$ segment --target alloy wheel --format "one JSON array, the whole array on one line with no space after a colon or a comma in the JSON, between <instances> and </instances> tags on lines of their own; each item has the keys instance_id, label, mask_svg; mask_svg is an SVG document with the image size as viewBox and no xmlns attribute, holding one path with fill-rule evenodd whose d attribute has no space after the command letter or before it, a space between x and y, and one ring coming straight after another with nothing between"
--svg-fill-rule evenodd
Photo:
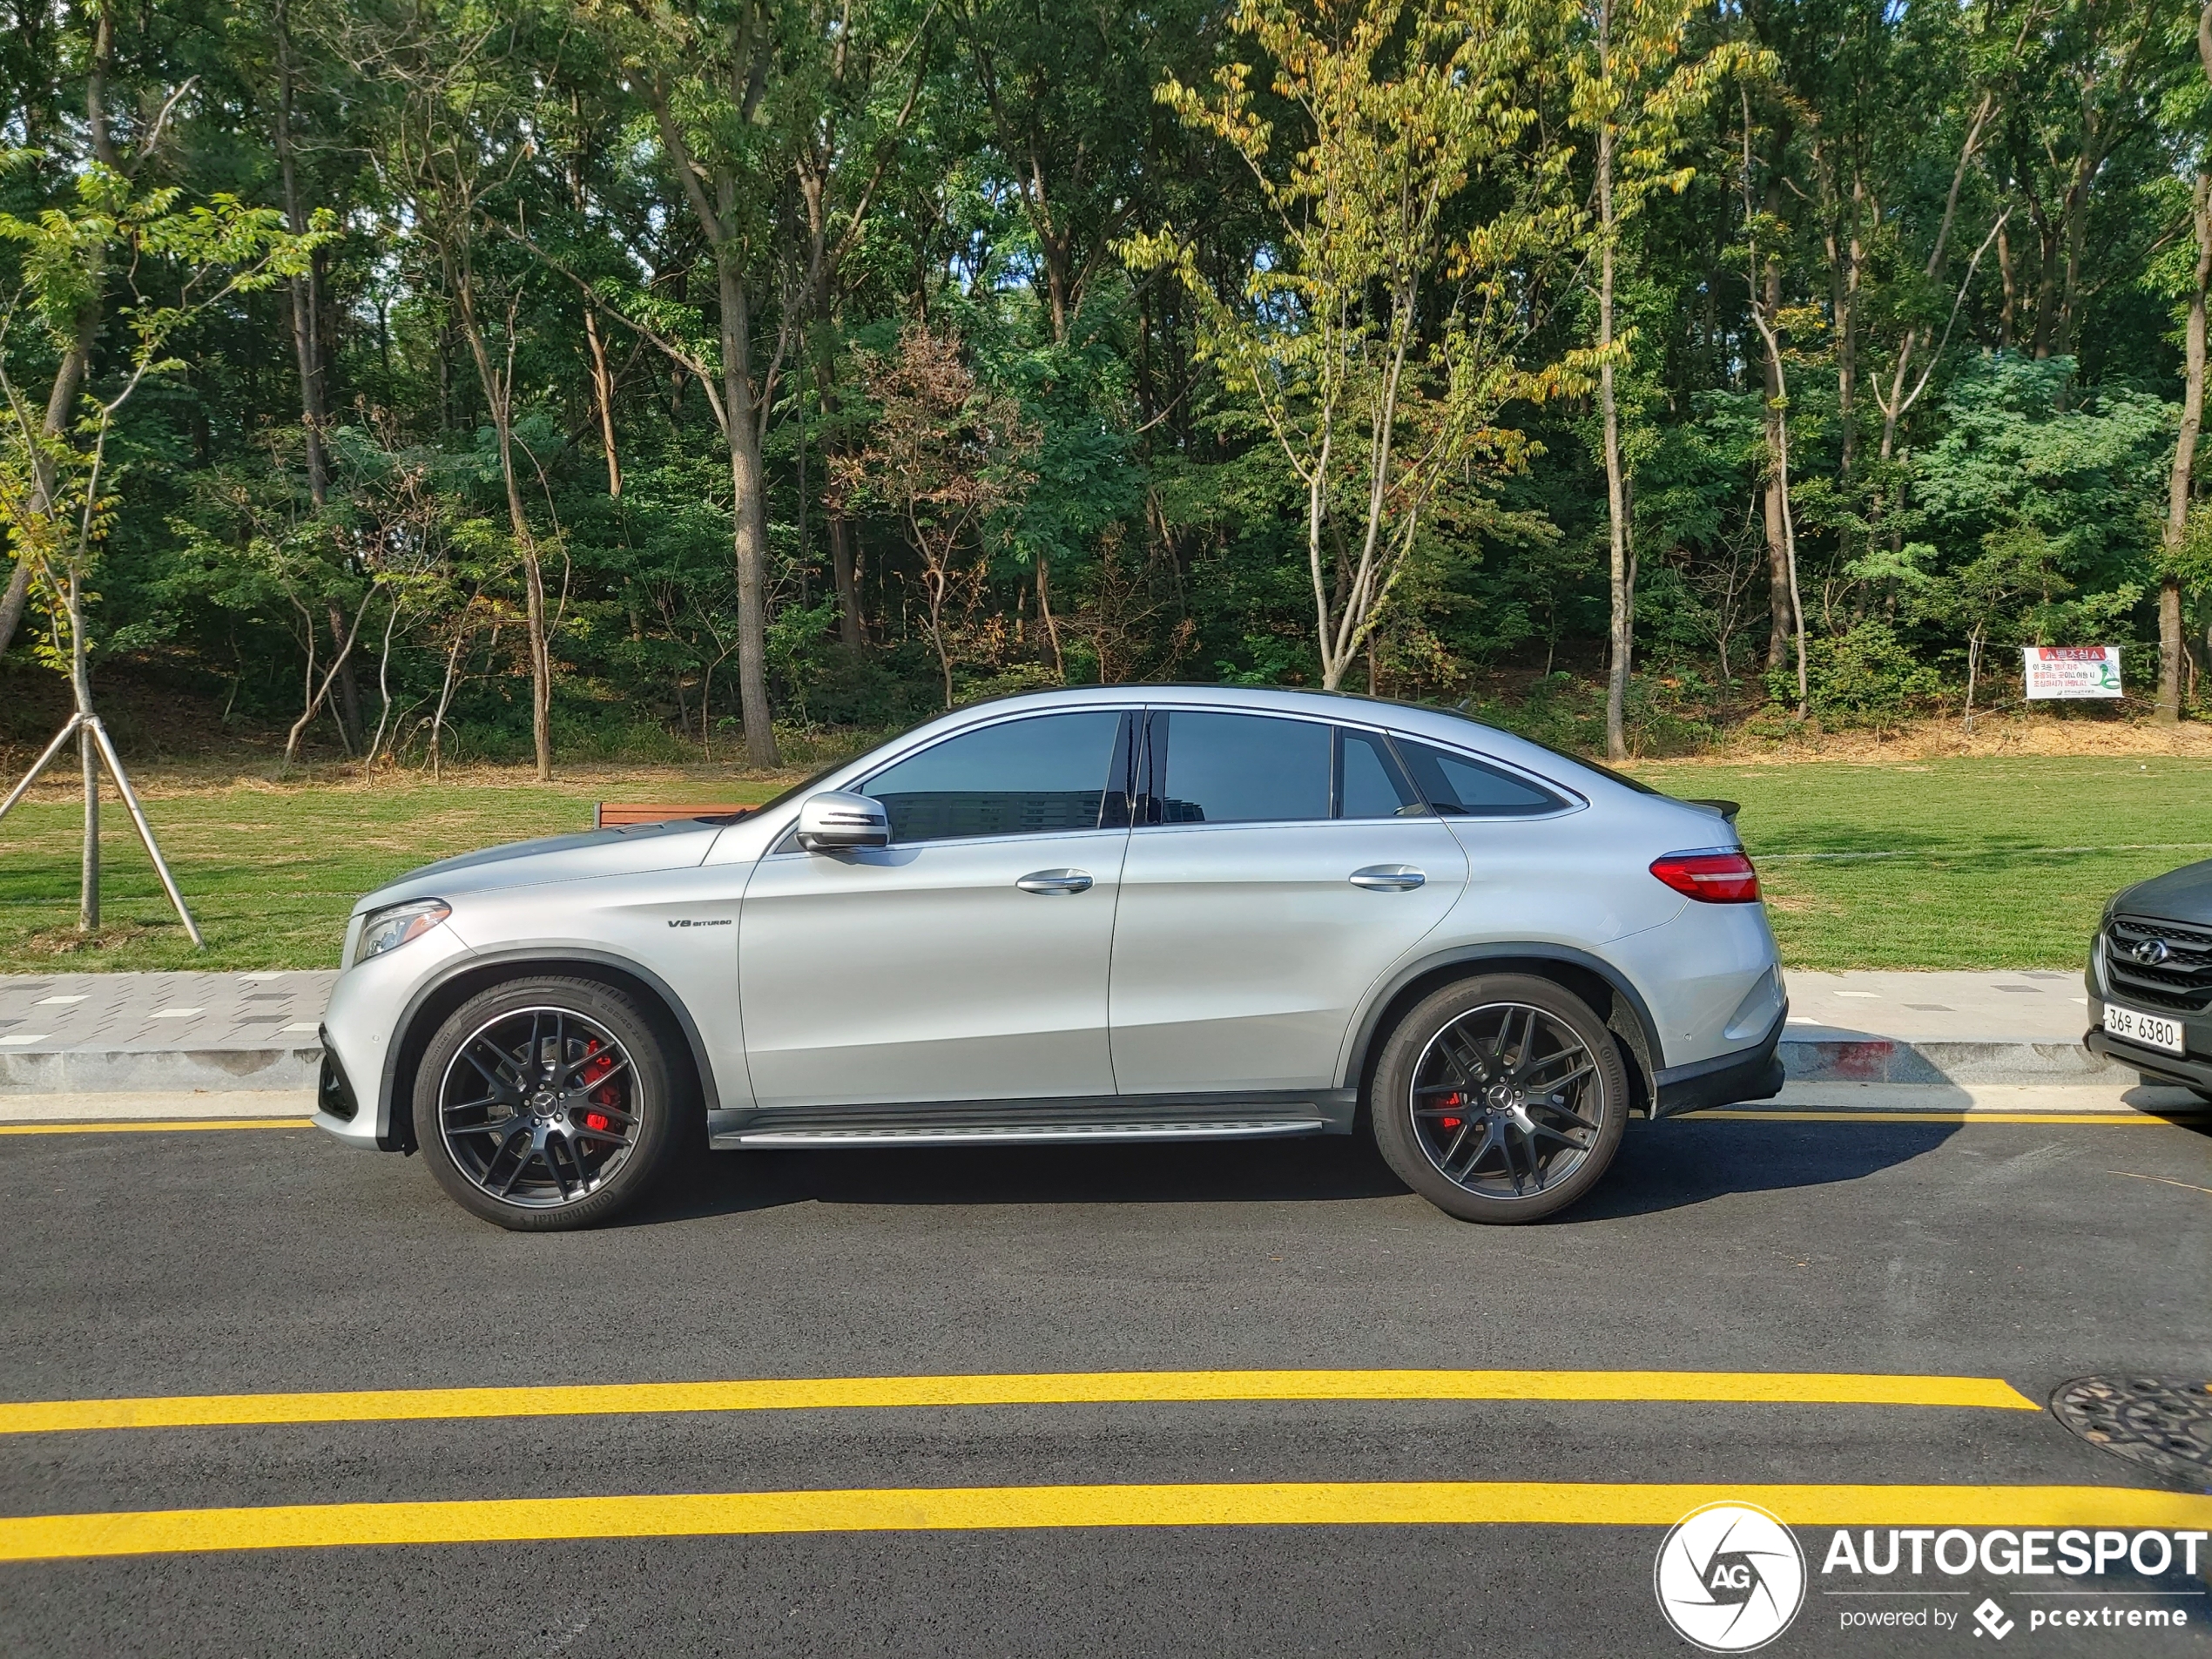
<instances>
[{"instance_id":1,"label":"alloy wheel","mask_svg":"<svg viewBox=\"0 0 2212 1659\"><path fill-rule=\"evenodd\" d=\"M642 1123L639 1074L630 1053L606 1027L570 1009L536 1006L502 1013L467 1036L445 1070L439 1095L439 1129L446 1150L462 1177L501 1204L546 1210L576 1203L596 1192L631 1158Z\"/></svg>"},{"instance_id":2,"label":"alloy wheel","mask_svg":"<svg viewBox=\"0 0 2212 1659\"><path fill-rule=\"evenodd\" d=\"M1557 1014L1524 1003L1497 1002L1468 1009L1441 1028L1427 1043L1413 1069L1410 1106L1416 1143L1440 1175L1465 1190L1492 1199L1530 1198L1557 1186L1588 1159L1599 1143L1604 1082L1590 1048Z\"/></svg>"}]
</instances>

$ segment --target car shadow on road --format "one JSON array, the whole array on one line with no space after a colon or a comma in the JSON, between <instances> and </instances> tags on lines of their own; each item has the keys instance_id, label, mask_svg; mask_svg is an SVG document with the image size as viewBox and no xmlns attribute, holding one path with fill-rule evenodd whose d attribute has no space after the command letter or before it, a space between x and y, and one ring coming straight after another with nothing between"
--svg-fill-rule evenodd
<instances>
[{"instance_id":1,"label":"car shadow on road","mask_svg":"<svg viewBox=\"0 0 2212 1659\"><path fill-rule=\"evenodd\" d=\"M808 1203L862 1205L1102 1204L1335 1202L1400 1195L1407 1190L1365 1140L1313 1136L1281 1142L761 1152L704 1157L671 1180L657 1200L641 1208L633 1219L641 1224Z\"/></svg>"},{"instance_id":2,"label":"car shadow on road","mask_svg":"<svg viewBox=\"0 0 2212 1659\"><path fill-rule=\"evenodd\" d=\"M1953 1123L1901 1122L1795 1123L1690 1117L1633 1123L1608 1177L1582 1202L1559 1217L1564 1222L1622 1218L1680 1209L1730 1196L1837 1185L1857 1181L1925 1155L1949 1140L1961 1126Z\"/></svg>"},{"instance_id":3,"label":"car shadow on road","mask_svg":"<svg viewBox=\"0 0 2212 1659\"><path fill-rule=\"evenodd\" d=\"M1268 1143L766 1152L703 1157L672 1178L657 1198L633 1214L630 1224L644 1225L806 1204L909 1206L1298 1203L1359 1201L1404 1196L1408 1190L1365 1138L1316 1137ZM1635 1123L1608 1177L1588 1197L1555 1218L1559 1224L1621 1218L1684 1208L1730 1195L1842 1184L1918 1157L1957 1132L1950 1123L1792 1123L1677 1119L1656 1124Z\"/></svg>"}]
</instances>

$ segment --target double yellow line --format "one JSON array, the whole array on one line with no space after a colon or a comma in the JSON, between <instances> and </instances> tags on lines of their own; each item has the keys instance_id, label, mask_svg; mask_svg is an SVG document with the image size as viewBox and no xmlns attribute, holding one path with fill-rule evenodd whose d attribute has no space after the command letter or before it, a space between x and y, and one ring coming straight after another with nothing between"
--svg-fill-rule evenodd
<instances>
[{"instance_id":1,"label":"double yellow line","mask_svg":"<svg viewBox=\"0 0 2212 1659\"><path fill-rule=\"evenodd\" d=\"M2212 1499L2116 1488L1636 1484L1563 1482L1146 1484L597 1495L448 1501L347 1503L0 1518L0 1561L356 1545L430 1545L623 1537L1095 1527L1425 1525L1668 1525L1700 1504L1735 1496L1804 1524L2212 1527ZM2036 1405L2001 1379L1869 1373L1317 1369L909 1376L216 1395L30 1402L0 1406L0 1433L621 1414L1181 1402L1521 1400L1892 1406L2036 1411Z\"/></svg>"}]
</instances>

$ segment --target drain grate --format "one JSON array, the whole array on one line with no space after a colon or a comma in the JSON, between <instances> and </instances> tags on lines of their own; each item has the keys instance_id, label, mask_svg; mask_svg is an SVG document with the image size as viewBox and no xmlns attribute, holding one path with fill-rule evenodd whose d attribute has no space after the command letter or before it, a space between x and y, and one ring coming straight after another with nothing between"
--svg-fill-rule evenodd
<instances>
[{"instance_id":1,"label":"drain grate","mask_svg":"<svg viewBox=\"0 0 2212 1659\"><path fill-rule=\"evenodd\" d=\"M2089 1443L2201 1488L2212 1485L2212 1382L2139 1378L2086 1377L2063 1384L2051 1397L2051 1410L2060 1423Z\"/></svg>"}]
</instances>

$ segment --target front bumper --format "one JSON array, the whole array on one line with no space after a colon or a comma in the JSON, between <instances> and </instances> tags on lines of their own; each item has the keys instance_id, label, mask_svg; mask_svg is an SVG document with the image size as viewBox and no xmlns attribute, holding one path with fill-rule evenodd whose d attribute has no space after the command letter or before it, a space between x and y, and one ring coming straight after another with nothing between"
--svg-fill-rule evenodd
<instances>
[{"instance_id":1,"label":"front bumper","mask_svg":"<svg viewBox=\"0 0 2212 1659\"><path fill-rule=\"evenodd\" d=\"M2181 1056L2110 1037L2101 1026L2086 1032L2083 1043L2092 1051L2137 1069L2148 1077L2155 1077L2212 1095L2212 1062L2193 1056Z\"/></svg>"},{"instance_id":2,"label":"front bumper","mask_svg":"<svg viewBox=\"0 0 2212 1659\"><path fill-rule=\"evenodd\" d=\"M2212 1015L2195 1014L2159 1008L2143 999L2113 994L2106 985L2105 961L2107 946L2102 928L2093 945L2085 985L2091 1008L2099 1013L2100 1023L2086 1031L2082 1043L2091 1051L2152 1076L2212 1095ZM2180 1055L2110 1036L2101 1023L2101 1009L2108 1001L2176 1021L2181 1025L2186 1054Z\"/></svg>"},{"instance_id":3,"label":"front bumper","mask_svg":"<svg viewBox=\"0 0 2212 1659\"><path fill-rule=\"evenodd\" d=\"M1788 1019L1786 999L1768 1031L1756 1045L1703 1061L1661 1071L1657 1076L1652 1112L1653 1118L1682 1114L1708 1108L1771 1098L1784 1087L1785 1071L1777 1052Z\"/></svg>"},{"instance_id":4,"label":"front bumper","mask_svg":"<svg viewBox=\"0 0 2212 1659\"><path fill-rule=\"evenodd\" d=\"M408 1105L388 1099L385 1085L392 1047L419 992L457 960L474 954L448 921L399 949L349 968L339 975L324 1015L322 1034L328 1093L320 1091L314 1124L340 1141L361 1148L397 1151L406 1143Z\"/></svg>"}]
</instances>

